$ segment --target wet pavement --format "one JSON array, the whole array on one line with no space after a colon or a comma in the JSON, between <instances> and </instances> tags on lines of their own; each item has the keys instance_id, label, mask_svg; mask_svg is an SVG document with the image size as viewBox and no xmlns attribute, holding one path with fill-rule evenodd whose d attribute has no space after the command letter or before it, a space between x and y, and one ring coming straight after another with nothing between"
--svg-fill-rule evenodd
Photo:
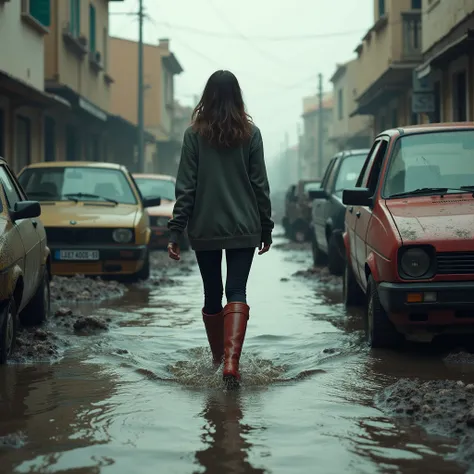
<instances>
[{"instance_id":1,"label":"wet pavement","mask_svg":"<svg viewBox=\"0 0 474 474\"><path fill-rule=\"evenodd\" d=\"M46 341L54 350L52 354L46 349L38 356L43 362L13 363L0 368L0 473L8 473L186 473L346 473L463 473L469 470L459 462L464 456L457 450L467 432L445 431L439 423L428 433L419 426L430 413L425 407L416 418L413 406L406 407L406 399L424 390L443 397L448 405L450 392L467 411L473 396L464 397L462 391L474 381L474 366L468 357L450 360L443 351L406 349L402 352L368 351L363 342L360 312L347 312L341 303L341 283L324 271L306 272L312 260L309 249L287 244L281 237L269 254L256 258L247 289L251 313L242 362L243 387L237 392L224 392L219 371L213 370L200 315L202 301L200 277L190 253L178 264L167 260L163 253L154 256L154 276L149 282L128 286L122 297L96 303L62 300L55 310L59 313L43 329L34 330L29 340ZM103 326L75 327L80 318L103 322ZM453 386L423 384L434 379L453 379ZM397 382L405 377L421 380L398 387Z\"/></svg>"}]
</instances>

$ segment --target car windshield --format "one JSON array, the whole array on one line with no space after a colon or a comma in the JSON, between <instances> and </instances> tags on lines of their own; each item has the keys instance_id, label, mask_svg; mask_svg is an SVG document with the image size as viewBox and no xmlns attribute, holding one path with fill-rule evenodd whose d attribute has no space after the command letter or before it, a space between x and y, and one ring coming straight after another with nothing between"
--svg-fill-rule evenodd
<instances>
[{"instance_id":1,"label":"car windshield","mask_svg":"<svg viewBox=\"0 0 474 474\"><path fill-rule=\"evenodd\" d=\"M29 198L41 201L64 201L68 200L83 201L105 201L126 204L136 204L137 201L130 184L124 173L120 170L94 167L79 167L69 166L67 167L46 167L26 169L19 177L19 181Z\"/></svg>"},{"instance_id":2,"label":"car windshield","mask_svg":"<svg viewBox=\"0 0 474 474\"><path fill-rule=\"evenodd\" d=\"M135 178L136 183L144 197L159 197L163 199L171 200L171 201L175 200L175 185L174 181L170 180L149 178Z\"/></svg>"},{"instance_id":3,"label":"car windshield","mask_svg":"<svg viewBox=\"0 0 474 474\"><path fill-rule=\"evenodd\" d=\"M304 185L304 192L307 193L310 191L316 190L320 189L321 185L321 183L319 182L309 182Z\"/></svg>"},{"instance_id":4,"label":"car windshield","mask_svg":"<svg viewBox=\"0 0 474 474\"><path fill-rule=\"evenodd\" d=\"M462 131L437 132L403 136L398 139L394 149L385 181L383 196L388 197L403 194L408 195L413 192L417 194L433 193L444 189L444 192L454 192L462 187L474 187L474 130Z\"/></svg>"},{"instance_id":5,"label":"car windshield","mask_svg":"<svg viewBox=\"0 0 474 474\"><path fill-rule=\"evenodd\" d=\"M359 154L357 155L351 155L344 158L341 164L337 177L335 185L335 193L342 195L342 191L347 188L351 188L355 186L358 178L367 156L366 154Z\"/></svg>"}]
</instances>

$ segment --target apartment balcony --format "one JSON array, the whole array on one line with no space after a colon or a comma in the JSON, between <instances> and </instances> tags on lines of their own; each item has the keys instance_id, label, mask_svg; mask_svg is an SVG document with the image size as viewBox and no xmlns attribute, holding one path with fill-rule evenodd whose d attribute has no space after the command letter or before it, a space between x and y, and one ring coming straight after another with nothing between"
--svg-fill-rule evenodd
<instances>
[{"instance_id":1,"label":"apartment balcony","mask_svg":"<svg viewBox=\"0 0 474 474\"><path fill-rule=\"evenodd\" d=\"M411 89L413 69L420 64L422 57L422 28L421 11L402 11L397 16L399 20L384 17L367 33L362 42L356 49L358 56L358 83L356 89L362 92L357 99L358 106L351 116L358 115L373 115L375 111L402 92Z\"/></svg>"}]
</instances>

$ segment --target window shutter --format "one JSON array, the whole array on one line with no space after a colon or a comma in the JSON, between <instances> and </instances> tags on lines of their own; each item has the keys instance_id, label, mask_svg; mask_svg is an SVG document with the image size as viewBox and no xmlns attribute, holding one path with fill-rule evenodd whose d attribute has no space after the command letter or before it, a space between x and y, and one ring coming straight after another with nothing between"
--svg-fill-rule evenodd
<instances>
[{"instance_id":1,"label":"window shutter","mask_svg":"<svg viewBox=\"0 0 474 474\"><path fill-rule=\"evenodd\" d=\"M50 27L50 19L51 13L50 4L50 0L29 0L30 12L29 10L30 15L34 18L45 27Z\"/></svg>"}]
</instances>

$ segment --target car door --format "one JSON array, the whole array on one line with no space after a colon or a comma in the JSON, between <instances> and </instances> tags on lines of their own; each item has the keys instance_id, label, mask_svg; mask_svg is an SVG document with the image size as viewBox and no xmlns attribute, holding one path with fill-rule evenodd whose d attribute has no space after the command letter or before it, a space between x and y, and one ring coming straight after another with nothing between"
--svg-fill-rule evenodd
<instances>
[{"instance_id":1,"label":"car door","mask_svg":"<svg viewBox=\"0 0 474 474\"><path fill-rule=\"evenodd\" d=\"M372 215L372 208L368 206L354 206L354 212L356 217L355 234L355 247L357 267L359 274L359 280L362 288L366 290L367 281L365 273L365 265L367 258L367 233ZM377 149L374 152L372 161L369 165L364 176L361 187L370 189L372 194L375 195L381 171L382 166L388 147L389 141L388 137L383 137L378 140L379 142Z\"/></svg>"},{"instance_id":2,"label":"car door","mask_svg":"<svg viewBox=\"0 0 474 474\"><path fill-rule=\"evenodd\" d=\"M328 199L323 198L313 200L312 209L312 219L315 236L319 249L324 233L324 204ZM321 184L321 189L326 190L329 179L332 171L333 171L337 158L333 157L329 163L325 171Z\"/></svg>"},{"instance_id":3,"label":"car door","mask_svg":"<svg viewBox=\"0 0 474 474\"><path fill-rule=\"evenodd\" d=\"M357 212L361 212L354 206L347 206L345 217L345 230L348 234L349 238L350 256L351 264L355 278L359 281L359 273L356 255L356 247L357 243L356 234L356 226L358 222ZM367 181L374 158L380 146L381 141L377 139L372 146L371 150L368 154L358 179L355 187L363 187L363 183Z\"/></svg>"},{"instance_id":4,"label":"car door","mask_svg":"<svg viewBox=\"0 0 474 474\"><path fill-rule=\"evenodd\" d=\"M23 303L29 301L36 289L39 279L41 264L41 245L37 230L38 223L38 219L29 219L20 219L13 223L17 229L23 244L25 250L24 269L23 267L24 277ZM15 184L15 179L10 173L6 166L0 163L0 182L3 186L8 203L9 210L12 212L16 203L24 200L21 195L20 191Z\"/></svg>"}]
</instances>

